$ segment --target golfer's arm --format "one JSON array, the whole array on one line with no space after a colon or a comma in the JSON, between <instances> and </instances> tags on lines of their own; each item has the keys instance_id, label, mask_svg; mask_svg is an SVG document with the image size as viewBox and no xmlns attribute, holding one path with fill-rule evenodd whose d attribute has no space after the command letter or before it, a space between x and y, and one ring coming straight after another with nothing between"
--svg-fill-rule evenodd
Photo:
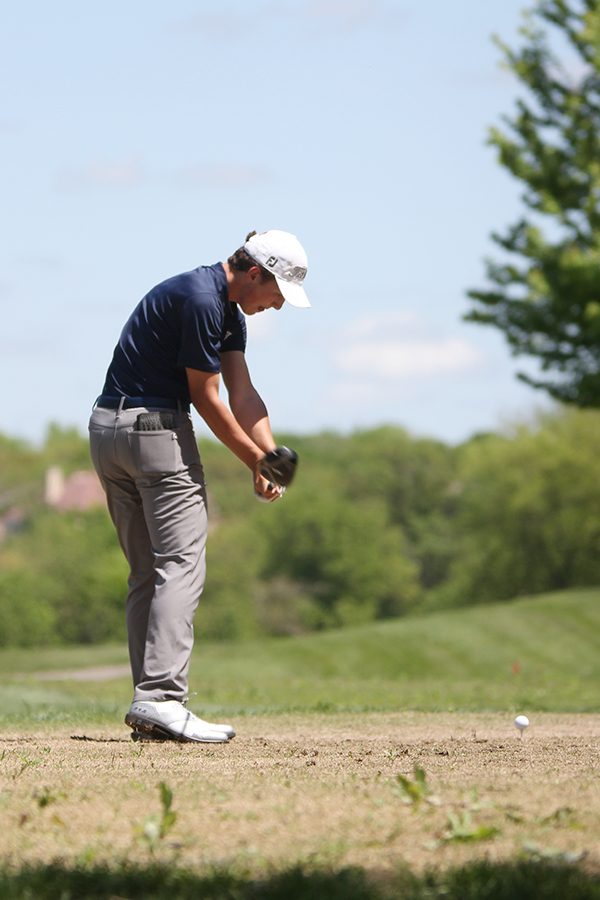
<instances>
[{"instance_id":1,"label":"golfer's arm","mask_svg":"<svg viewBox=\"0 0 600 900\"><path fill-rule=\"evenodd\" d=\"M264 455L261 446L248 435L234 415L222 401L219 396L219 387L220 377L218 373L210 373L188 368L186 371L191 400L194 406L216 437L253 471L258 461Z\"/></svg>"},{"instance_id":2,"label":"golfer's arm","mask_svg":"<svg viewBox=\"0 0 600 900\"><path fill-rule=\"evenodd\" d=\"M253 386L243 353L239 351L231 351L222 354L221 361L223 378L228 394L229 404L234 417L241 427L251 440L265 452L272 450L277 446L272 433L267 409L261 397Z\"/></svg>"}]
</instances>

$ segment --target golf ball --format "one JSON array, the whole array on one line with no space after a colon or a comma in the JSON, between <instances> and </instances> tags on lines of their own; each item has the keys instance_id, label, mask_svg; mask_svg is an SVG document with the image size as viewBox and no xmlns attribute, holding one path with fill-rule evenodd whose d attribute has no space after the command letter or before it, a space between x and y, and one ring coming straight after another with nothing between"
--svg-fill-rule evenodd
<instances>
[{"instance_id":1,"label":"golf ball","mask_svg":"<svg viewBox=\"0 0 600 900\"><path fill-rule=\"evenodd\" d=\"M515 719L514 723L516 728L522 731L529 726L529 720L527 716L523 715L518 715Z\"/></svg>"}]
</instances>

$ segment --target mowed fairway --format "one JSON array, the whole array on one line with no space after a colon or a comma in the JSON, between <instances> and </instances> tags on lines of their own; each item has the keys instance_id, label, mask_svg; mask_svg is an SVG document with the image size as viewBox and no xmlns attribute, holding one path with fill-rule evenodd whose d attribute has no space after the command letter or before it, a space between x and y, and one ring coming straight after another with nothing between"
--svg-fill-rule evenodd
<instances>
[{"instance_id":1,"label":"mowed fairway","mask_svg":"<svg viewBox=\"0 0 600 900\"><path fill-rule=\"evenodd\" d=\"M290 640L198 648L192 682L198 693L190 705L210 718L231 719L239 734L229 745L134 744L121 720L130 696L123 648L5 653L0 656L7 692L0 743L1 810L0 856L12 879L25 867L58 862L61 872L91 873L104 864L111 870L165 863L167 871L218 872L238 879L236 891L201 896L246 896L241 887L299 866L303 871L343 872L351 865L366 873L375 891L392 882L402 864L419 874L434 867L442 871L482 858L493 863L527 859L544 866L567 862L584 874L595 892L600 868L600 745L599 664L600 591L569 593ZM171 791L175 822L164 820L160 836L161 782ZM527 712L532 722L522 741L512 724L515 712ZM110 889L96 896L164 896L158 892Z\"/></svg>"}]
</instances>

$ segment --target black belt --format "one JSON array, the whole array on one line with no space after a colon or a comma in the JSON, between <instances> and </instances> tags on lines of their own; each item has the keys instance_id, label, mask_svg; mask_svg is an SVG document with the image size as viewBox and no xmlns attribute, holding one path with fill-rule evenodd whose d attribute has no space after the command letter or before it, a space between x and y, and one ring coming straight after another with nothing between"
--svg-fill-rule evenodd
<instances>
[{"instance_id":1,"label":"black belt","mask_svg":"<svg viewBox=\"0 0 600 900\"><path fill-rule=\"evenodd\" d=\"M128 409L144 407L145 408L152 408L178 410L182 412L189 412L189 403L181 400L167 398L146 396L142 397L119 397L102 395L96 399L96 406L111 409Z\"/></svg>"}]
</instances>

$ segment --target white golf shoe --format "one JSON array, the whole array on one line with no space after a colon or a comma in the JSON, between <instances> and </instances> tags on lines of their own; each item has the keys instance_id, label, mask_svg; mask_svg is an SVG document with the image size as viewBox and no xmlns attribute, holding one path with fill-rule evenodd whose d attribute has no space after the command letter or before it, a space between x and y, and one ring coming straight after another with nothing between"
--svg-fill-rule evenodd
<instances>
[{"instance_id":1,"label":"white golf shoe","mask_svg":"<svg viewBox=\"0 0 600 900\"><path fill-rule=\"evenodd\" d=\"M165 701L133 701L124 722L134 730L132 736L136 740L170 739L185 742L204 742L209 743L226 742L235 736L235 730L229 725L206 722L187 710L183 704L175 700Z\"/></svg>"}]
</instances>

